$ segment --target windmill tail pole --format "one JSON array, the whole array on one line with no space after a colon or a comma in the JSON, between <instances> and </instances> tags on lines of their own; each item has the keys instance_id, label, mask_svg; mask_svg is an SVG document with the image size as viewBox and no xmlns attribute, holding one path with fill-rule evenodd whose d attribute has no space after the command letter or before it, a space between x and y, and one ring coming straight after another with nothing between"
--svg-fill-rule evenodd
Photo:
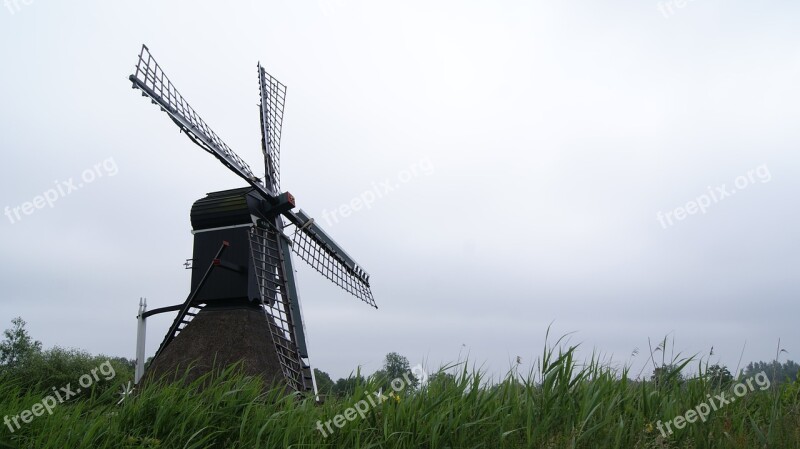
<instances>
[{"instance_id":1,"label":"windmill tail pole","mask_svg":"<svg viewBox=\"0 0 800 449\"><path fill-rule=\"evenodd\" d=\"M146 328L146 318L144 315L147 310L147 306L146 299L140 297L139 310L137 317L138 324L137 331L136 359L135 366L135 372L134 383L138 384L144 374L145 354Z\"/></svg>"}]
</instances>

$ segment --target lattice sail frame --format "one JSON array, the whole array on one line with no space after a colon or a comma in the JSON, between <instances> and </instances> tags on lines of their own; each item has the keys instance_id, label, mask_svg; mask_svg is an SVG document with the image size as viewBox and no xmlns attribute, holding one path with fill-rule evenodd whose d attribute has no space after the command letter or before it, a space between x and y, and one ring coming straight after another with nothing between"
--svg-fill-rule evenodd
<instances>
[{"instance_id":1,"label":"lattice sail frame","mask_svg":"<svg viewBox=\"0 0 800 449\"><path fill-rule=\"evenodd\" d=\"M320 228L302 210L297 214L304 223L300 226L295 226L292 236L292 251L322 275L354 296L373 307L377 308L369 283L369 274L362 269ZM339 257L330 257L331 252L336 253Z\"/></svg>"},{"instance_id":2,"label":"lattice sail frame","mask_svg":"<svg viewBox=\"0 0 800 449\"><path fill-rule=\"evenodd\" d=\"M197 144L216 157L238 175L250 183L255 183L263 186L247 163L238 156L199 116L178 91L152 56L147 46L143 45L135 71L129 78L135 87L139 89L172 118L175 123Z\"/></svg>"},{"instance_id":3,"label":"lattice sail frame","mask_svg":"<svg viewBox=\"0 0 800 449\"><path fill-rule=\"evenodd\" d=\"M250 231L250 248L261 300L261 304L284 377L291 388L297 391L313 391L313 383L305 380L304 371L311 369L304 362L298 348L295 318L291 314L291 301L298 299L291 298L284 270L283 256L279 243L280 233L274 229L265 229L253 226Z\"/></svg>"},{"instance_id":4,"label":"lattice sail frame","mask_svg":"<svg viewBox=\"0 0 800 449\"><path fill-rule=\"evenodd\" d=\"M280 192L280 145L283 117L287 88L269 73L259 64L258 69L259 77L260 105L262 141L262 149L265 159L265 183L274 195Z\"/></svg>"}]
</instances>

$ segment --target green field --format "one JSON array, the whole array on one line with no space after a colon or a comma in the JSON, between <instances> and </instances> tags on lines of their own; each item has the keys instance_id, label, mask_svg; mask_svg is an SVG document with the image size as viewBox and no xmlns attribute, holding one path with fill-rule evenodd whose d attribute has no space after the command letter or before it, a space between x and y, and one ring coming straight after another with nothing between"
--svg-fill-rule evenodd
<instances>
[{"instance_id":1,"label":"green field","mask_svg":"<svg viewBox=\"0 0 800 449\"><path fill-rule=\"evenodd\" d=\"M312 399L289 396L278 390L263 394L259 381L237 375L231 368L200 389L200 384L147 385L119 404L121 387L129 380L130 368L116 364L117 375L110 381L100 380L91 388L35 418L12 432L7 424L0 431L0 447L31 448L505 448L800 448L800 384L794 381L768 387L751 380L749 389L740 398L731 390L737 381L718 387L705 375L683 380L678 371L665 371L660 379L637 382L628 379L629 372L614 370L599 362L575 360L576 347L544 350L533 372L515 373L493 383L467 362L449 367L451 375L433 374L427 383L378 399L378 379L358 383L351 395L329 396L321 406ZM0 377L0 416L13 416L30 409L59 387L79 380L52 377L45 383L6 374ZM670 435L657 427L700 406L721 393L736 399L707 414L705 422L684 423ZM347 411L363 400L369 406L362 417ZM686 370L696 364L690 358L669 366ZM342 414L329 429L324 427ZM697 362L701 375L706 367ZM92 362L85 362L86 373Z\"/></svg>"}]
</instances>

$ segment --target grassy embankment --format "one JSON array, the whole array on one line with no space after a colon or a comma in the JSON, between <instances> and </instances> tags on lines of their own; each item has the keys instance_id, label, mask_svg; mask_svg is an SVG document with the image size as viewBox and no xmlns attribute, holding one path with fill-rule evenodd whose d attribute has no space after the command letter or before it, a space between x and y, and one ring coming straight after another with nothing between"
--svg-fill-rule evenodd
<instances>
[{"instance_id":1,"label":"grassy embankment","mask_svg":"<svg viewBox=\"0 0 800 449\"><path fill-rule=\"evenodd\" d=\"M668 375L660 382L636 382L595 360L585 364L575 361L575 346L559 350L545 350L535 371L522 378L514 375L495 383L488 382L480 371L460 365L454 378L440 377L415 391L404 391L368 411L326 437L317 428L317 421L325 423L379 389L374 380L358 386L354 394L345 398L329 397L323 405L282 395L278 390L264 395L258 382L228 372L211 382L211 386L201 391L196 386L149 385L118 405L120 387L129 380L119 376L54 408L52 415L44 414L12 433L5 424L0 430L0 447L31 448L285 448L701 448L800 448L800 407L798 382L764 390L758 388L711 413L706 422L689 423L665 439L656 426L659 421L670 421L720 393L710 382L700 379L677 382ZM0 416L12 416L29 409L60 385L57 380L43 388L24 387L25 380L0 378ZM685 368L692 360L684 360L675 364Z\"/></svg>"}]
</instances>

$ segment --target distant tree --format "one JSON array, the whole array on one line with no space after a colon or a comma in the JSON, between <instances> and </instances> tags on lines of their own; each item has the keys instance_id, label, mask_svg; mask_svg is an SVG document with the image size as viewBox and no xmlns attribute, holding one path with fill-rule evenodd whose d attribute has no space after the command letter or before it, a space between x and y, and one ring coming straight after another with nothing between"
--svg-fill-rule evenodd
<instances>
[{"instance_id":1,"label":"distant tree","mask_svg":"<svg viewBox=\"0 0 800 449\"><path fill-rule=\"evenodd\" d=\"M333 390L334 394L340 397L346 397L350 396L354 394L358 385L363 385L366 383L366 379L358 373L354 375L352 375L345 379L343 378L338 379L334 385Z\"/></svg>"},{"instance_id":2,"label":"distant tree","mask_svg":"<svg viewBox=\"0 0 800 449\"><path fill-rule=\"evenodd\" d=\"M677 386L681 385L686 381L682 373L681 374L680 366L669 364L665 364L660 367L655 368L650 380L658 386L663 387Z\"/></svg>"},{"instance_id":3,"label":"distant tree","mask_svg":"<svg viewBox=\"0 0 800 449\"><path fill-rule=\"evenodd\" d=\"M118 384L133 379L133 370L128 359L117 357L109 357L102 355L93 355L81 350L57 347L53 347L33 354L26 363L13 371L13 375L24 388L30 391L46 391L55 386L74 384L83 376L91 374L93 379L91 390L95 392L101 392L111 388L116 389Z\"/></svg>"},{"instance_id":4,"label":"distant tree","mask_svg":"<svg viewBox=\"0 0 800 449\"><path fill-rule=\"evenodd\" d=\"M426 385L429 391L437 391L446 390L456 385L456 378L454 374L448 373L444 371L439 371L432 374L429 378Z\"/></svg>"},{"instance_id":5,"label":"distant tree","mask_svg":"<svg viewBox=\"0 0 800 449\"><path fill-rule=\"evenodd\" d=\"M124 357L109 357L108 360L115 364L129 368L131 371L135 370L136 361L133 359L128 359Z\"/></svg>"},{"instance_id":6,"label":"distant tree","mask_svg":"<svg viewBox=\"0 0 800 449\"><path fill-rule=\"evenodd\" d=\"M406 375L411 382L409 386L412 390L417 387L419 383L419 379L416 378L411 371L409 360L405 357L395 352L389 352L385 358L383 368L379 372L389 383L395 379L402 379L405 383Z\"/></svg>"},{"instance_id":7,"label":"distant tree","mask_svg":"<svg viewBox=\"0 0 800 449\"><path fill-rule=\"evenodd\" d=\"M715 365L709 366L706 375L708 380L713 388L727 388L731 384L733 377L727 367L716 364Z\"/></svg>"},{"instance_id":8,"label":"distant tree","mask_svg":"<svg viewBox=\"0 0 800 449\"><path fill-rule=\"evenodd\" d=\"M4 331L4 339L0 344L0 367L6 369L14 369L24 364L34 355L41 352L41 342L33 340L29 335L25 327L27 323L20 317L18 317L12 320L13 327Z\"/></svg>"},{"instance_id":9,"label":"distant tree","mask_svg":"<svg viewBox=\"0 0 800 449\"><path fill-rule=\"evenodd\" d=\"M749 363L742 373L742 376L746 378L752 377L763 371L773 385L779 385L785 382L792 382L797 380L800 367L796 362L789 360L782 364L775 359L771 362L764 362L762 361Z\"/></svg>"},{"instance_id":10,"label":"distant tree","mask_svg":"<svg viewBox=\"0 0 800 449\"><path fill-rule=\"evenodd\" d=\"M395 352L390 352L385 356L383 368L387 375L394 379L395 378L401 378L404 374L410 370L410 364L407 358Z\"/></svg>"},{"instance_id":11,"label":"distant tree","mask_svg":"<svg viewBox=\"0 0 800 449\"><path fill-rule=\"evenodd\" d=\"M429 379L428 383L445 383L443 384L455 383L456 379L455 375L444 371L439 371L432 374Z\"/></svg>"},{"instance_id":12,"label":"distant tree","mask_svg":"<svg viewBox=\"0 0 800 449\"><path fill-rule=\"evenodd\" d=\"M335 386L334 382L328 373L325 372L318 369L314 368L314 373L317 386L319 393L327 395L332 393Z\"/></svg>"},{"instance_id":13,"label":"distant tree","mask_svg":"<svg viewBox=\"0 0 800 449\"><path fill-rule=\"evenodd\" d=\"M783 372L786 379L792 379L796 382L800 376L800 364L790 360L789 360L783 364Z\"/></svg>"}]
</instances>

